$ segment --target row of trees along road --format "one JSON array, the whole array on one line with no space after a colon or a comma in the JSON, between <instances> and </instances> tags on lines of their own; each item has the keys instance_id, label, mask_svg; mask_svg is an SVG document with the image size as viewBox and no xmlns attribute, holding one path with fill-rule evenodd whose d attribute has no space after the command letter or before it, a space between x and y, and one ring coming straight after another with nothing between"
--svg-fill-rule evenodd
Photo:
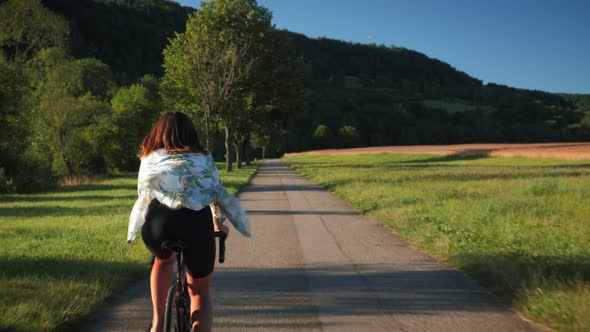
<instances>
[{"instance_id":1,"label":"row of trees along road","mask_svg":"<svg viewBox=\"0 0 590 332\"><path fill-rule=\"evenodd\" d=\"M44 7L40 0L9 0L0 4L0 120L2 124L0 148L0 192L30 192L50 188L63 179L77 180L81 177L136 170L138 166L137 154L140 141L161 113L172 108L183 111L192 117L209 150L214 146L214 139L222 130L225 134L226 170L232 170L233 153L239 168L248 145L266 146L285 126L285 115L299 112L303 107L303 64L287 34L272 28L270 12L252 0L219 0L203 3L202 10L193 12L186 23L186 32L175 34L163 52L165 73L162 79L147 74L123 85L116 77L126 77L96 58L73 58L70 49L70 26L62 17Z\"/></svg>"},{"instance_id":2,"label":"row of trees along road","mask_svg":"<svg viewBox=\"0 0 590 332\"><path fill-rule=\"evenodd\" d=\"M164 65L165 71L162 82L162 94L165 102L173 108L188 112L204 131L206 149L212 148L214 135L219 129L224 130L226 170L232 171L232 148L236 157L236 167L240 167L243 152L251 139L268 140L284 125L281 121L286 118L286 114L295 113L302 109L303 81L303 61L296 54L285 32L277 31L271 27L271 13L253 0L218 0L202 4L201 10L192 13L188 19L185 32L177 34L164 51Z\"/></svg>"}]
</instances>

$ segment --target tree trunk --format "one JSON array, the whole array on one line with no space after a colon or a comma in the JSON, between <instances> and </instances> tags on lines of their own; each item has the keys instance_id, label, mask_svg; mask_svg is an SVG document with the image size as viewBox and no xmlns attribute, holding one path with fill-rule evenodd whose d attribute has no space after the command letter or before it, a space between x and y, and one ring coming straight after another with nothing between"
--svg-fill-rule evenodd
<instances>
[{"instance_id":1,"label":"tree trunk","mask_svg":"<svg viewBox=\"0 0 590 332\"><path fill-rule=\"evenodd\" d=\"M247 138L243 140L241 145L243 160L244 160L246 165L250 165L250 160L249 155L247 152L247 147L249 140L249 138Z\"/></svg>"},{"instance_id":2,"label":"tree trunk","mask_svg":"<svg viewBox=\"0 0 590 332\"><path fill-rule=\"evenodd\" d=\"M75 172L73 164L66 156L65 154L62 154L62 157L67 169L67 177L72 179L75 174Z\"/></svg>"},{"instance_id":3,"label":"tree trunk","mask_svg":"<svg viewBox=\"0 0 590 332\"><path fill-rule=\"evenodd\" d=\"M210 144L211 134L210 115L210 109L209 105L205 104L205 127L206 145L205 149L209 152L211 147Z\"/></svg>"},{"instance_id":4,"label":"tree trunk","mask_svg":"<svg viewBox=\"0 0 590 332\"><path fill-rule=\"evenodd\" d=\"M262 147L262 159L266 159L266 145Z\"/></svg>"},{"instance_id":5,"label":"tree trunk","mask_svg":"<svg viewBox=\"0 0 590 332\"><path fill-rule=\"evenodd\" d=\"M63 160L67 170L67 175L68 179L73 177L75 172L73 164L66 155L65 150L65 134L61 129L58 133L59 146L62 156L62 160Z\"/></svg>"},{"instance_id":6,"label":"tree trunk","mask_svg":"<svg viewBox=\"0 0 590 332\"><path fill-rule=\"evenodd\" d=\"M234 145L236 160L236 168L241 170L242 156L240 152L240 142L239 144L238 140L234 140Z\"/></svg>"},{"instance_id":7,"label":"tree trunk","mask_svg":"<svg viewBox=\"0 0 590 332\"><path fill-rule=\"evenodd\" d=\"M219 133L219 130L216 122L215 124L211 130L210 143L209 141L210 146L211 147L206 150L210 152L210 148L211 150L215 149L216 139Z\"/></svg>"},{"instance_id":8,"label":"tree trunk","mask_svg":"<svg viewBox=\"0 0 590 332\"><path fill-rule=\"evenodd\" d=\"M231 132L229 127L226 123L225 130L225 157L226 161L225 170L228 172L232 171L232 164L231 145L232 141Z\"/></svg>"}]
</instances>

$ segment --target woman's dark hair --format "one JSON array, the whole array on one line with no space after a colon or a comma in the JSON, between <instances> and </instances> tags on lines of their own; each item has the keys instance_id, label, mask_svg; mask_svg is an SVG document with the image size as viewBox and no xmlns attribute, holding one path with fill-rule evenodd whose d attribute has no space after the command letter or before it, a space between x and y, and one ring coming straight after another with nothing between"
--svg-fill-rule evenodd
<instances>
[{"instance_id":1,"label":"woman's dark hair","mask_svg":"<svg viewBox=\"0 0 590 332\"><path fill-rule=\"evenodd\" d=\"M184 113L177 111L169 111L162 115L154 125L149 133L143 140L141 144L141 150L138 157L142 158L159 149L164 149L168 152L183 152L208 153L202 147L198 138L196 130L190 118Z\"/></svg>"}]
</instances>

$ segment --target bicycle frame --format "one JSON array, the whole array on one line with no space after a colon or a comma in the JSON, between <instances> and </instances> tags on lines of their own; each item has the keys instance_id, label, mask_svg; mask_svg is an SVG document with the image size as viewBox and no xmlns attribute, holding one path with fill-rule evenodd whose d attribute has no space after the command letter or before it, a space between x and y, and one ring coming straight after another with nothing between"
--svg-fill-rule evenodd
<instances>
[{"instance_id":1,"label":"bicycle frame","mask_svg":"<svg viewBox=\"0 0 590 332\"><path fill-rule=\"evenodd\" d=\"M167 297L164 324L165 331L172 331L183 332L192 330L190 313L190 297L188 291L188 286L186 272L186 268L184 264L184 244L181 242L170 242L165 245L176 253L176 262L177 270L175 282L170 286ZM218 259L219 263L223 263L225 259L225 240L228 234L221 232L215 232L215 237L219 238L219 254Z\"/></svg>"},{"instance_id":2,"label":"bicycle frame","mask_svg":"<svg viewBox=\"0 0 590 332\"><path fill-rule=\"evenodd\" d=\"M166 307L165 322L164 326L166 331L176 331L178 332L191 331L190 306L190 298L188 292L188 286L186 276L186 269L183 262L184 258L183 251L179 249L176 253L176 258L177 268L176 279L169 289L167 298Z\"/></svg>"},{"instance_id":3,"label":"bicycle frame","mask_svg":"<svg viewBox=\"0 0 590 332\"><path fill-rule=\"evenodd\" d=\"M183 252L178 252L176 256L177 256L177 267L178 269L176 285L177 283L177 290L182 290L177 292L176 300L177 316L177 322L178 328L181 332L184 325L184 330L191 331L190 306L190 298L188 292L188 287L186 273L186 268L183 263L184 257Z\"/></svg>"}]
</instances>

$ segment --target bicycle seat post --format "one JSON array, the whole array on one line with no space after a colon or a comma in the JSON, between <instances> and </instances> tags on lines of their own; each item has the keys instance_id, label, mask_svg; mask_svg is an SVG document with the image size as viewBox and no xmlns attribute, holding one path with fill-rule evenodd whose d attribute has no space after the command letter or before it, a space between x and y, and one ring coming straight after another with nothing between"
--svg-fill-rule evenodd
<instances>
[{"instance_id":1,"label":"bicycle seat post","mask_svg":"<svg viewBox=\"0 0 590 332\"><path fill-rule=\"evenodd\" d=\"M182 251L178 251L174 254L176 254L177 270L177 284L180 285L182 280L181 272L182 270Z\"/></svg>"},{"instance_id":2,"label":"bicycle seat post","mask_svg":"<svg viewBox=\"0 0 590 332\"><path fill-rule=\"evenodd\" d=\"M165 326L165 331L172 331L174 328L177 331L186 331L190 330L191 323L190 314L190 299L188 293L185 272L183 265L183 253L187 246L181 241L165 241L162 245L162 247L174 252L176 256L177 268L177 274L176 282L171 285L168 291L166 303Z\"/></svg>"},{"instance_id":3,"label":"bicycle seat post","mask_svg":"<svg viewBox=\"0 0 590 332\"><path fill-rule=\"evenodd\" d=\"M184 243L181 241L164 241L166 242L162 243L162 247L163 247L174 252L176 256L177 270L177 285L181 286L183 276L182 275L183 253L186 247Z\"/></svg>"}]
</instances>

